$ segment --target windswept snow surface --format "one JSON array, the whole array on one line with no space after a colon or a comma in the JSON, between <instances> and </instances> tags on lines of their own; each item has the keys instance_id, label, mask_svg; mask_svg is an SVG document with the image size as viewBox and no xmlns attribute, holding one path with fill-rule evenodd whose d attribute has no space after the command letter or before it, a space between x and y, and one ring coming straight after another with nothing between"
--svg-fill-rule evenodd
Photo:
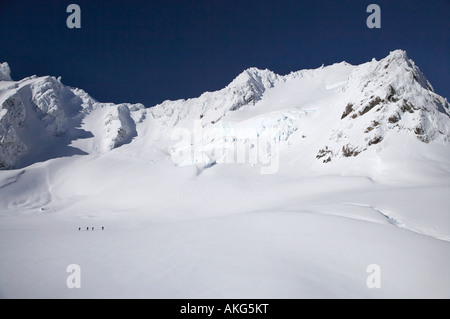
<instances>
[{"instance_id":1,"label":"windswept snow surface","mask_svg":"<svg viewBox=\"0 0 450 319\"><path fill-rule=\"evenodd\" d=\"M403 50L390 53L385 59L354 66L344 62L312 70L304 70L281 76L267 70L247 69L223 89L186 100L167 101L150 108L137 104L99 103L82 90L65 86L55 77L31 77L20 81L0 80L0 230L0 298L21 298L450 298L450 164L450 122L448 101L433 92L432 86ZM69 288L67 266L76 263L80 268L80 288ZM369 288L374 275L378 276L380 288ZM378 275L368 271L373 264L380 266Z\"/></svg>"}]
</instances>

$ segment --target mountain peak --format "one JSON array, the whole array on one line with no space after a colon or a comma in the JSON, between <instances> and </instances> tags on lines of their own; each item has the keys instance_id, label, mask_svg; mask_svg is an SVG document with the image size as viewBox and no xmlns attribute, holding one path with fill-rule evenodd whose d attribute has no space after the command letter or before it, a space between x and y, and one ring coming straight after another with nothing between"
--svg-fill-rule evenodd
<instances>
[{"instance_id":1,"label":"mountain peak","mask_svg":"<svg viewBox=\"0 0 450 319\"><path fill-rule=\"evenodd\" d=\"M406 51L401 49L397 49L393 51L390 51L389 55L385 58L398 59L402 59L408 61L409 59Z\"/></svg>"},{"instance_id":2,"label":"mountain peak","mask_svg":"<svg viewBox=\"0 0 450 319\"><path fill-rule=\"evenodd\" d=\"M245 70L236 77L225 89L226 91L231 92L233 101L232 105L229 109L234 111L240 108L244 105L251 103L253 104L261 98L263 94L268 88L272 88L279 77L278 75L268 69L262 70L255 67L252 67Z\"/></svg>"},{"instance_id":3,"label":"mountain peak","mask_svg":"<svg viewBox=\"0 0 450 319\"><path fill-rule=\"evenodd\" d=\"M416 65L414 61L409 58L406 51L402 50L396 50L390 52L390 54L379 62L380 68L386 69L386 71L398 77L402 77L403 76L416 82L425 89L434 92L433 88L424 75Z\"/></svg>"},{"instance_id":4,"label":"mountain peak","mask_svg":"<svg viewBox=\"0 0 450 319\"><path fill-rule=\"evenodd\" d=\"M428 143L436 139L445 142L450 141L449 114L449 108L446 99L434 93L432 86L412 60L408 58L407 53L402 50L394 50L386 57L379 61L374 61L358 66L350 76L344 90L350 94L346 106L342 106L341 122L338 122L333 130L333 146L328 146L319 151L318 158L328 156L323 162L329 162L332 158L329 154L346 157L356 156L380 143L376 148L381 149L380 144L390 132L403 132L416 137L420 142Z\"/></svg>"},{"instance_id":5,"label":"mountain peak","mask_svg":"<svg viewBox=\"0 0 450 319\"><path fill-rule=\"evenodd\" d=\"M245 70L238 75L228 86L231 87L246 85L253 83L259 85L267 85L271 87L276 79L277 79L277 75L273 72L267 69L263 70L255 67L250 67Z\"/></svg>"}]
</instances>

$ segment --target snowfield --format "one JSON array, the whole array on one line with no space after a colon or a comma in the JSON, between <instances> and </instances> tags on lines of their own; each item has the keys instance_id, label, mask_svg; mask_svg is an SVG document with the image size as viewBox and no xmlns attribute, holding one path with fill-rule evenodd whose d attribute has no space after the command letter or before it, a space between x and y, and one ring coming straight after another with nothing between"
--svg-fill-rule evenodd
<instances>
[{"instance_id":1,"label":"snowfield","mask_svg":"<svg viewBox=\"0 0 450 319\"><path fill-rule=\"evenodd\" d=\"M403 50L392 51L385 59L354 66L344 62L312 70L304 70L281 76L267 70L247 69L223 89L186 100L169 101L147 108L140 104L99 103L82 90L64 86L58 77L34 77L12 82L8 64L0 64L0 269L0 298L450 298L450 147L450 114L448 101L434 92L431 85ZM69 288L67 266L78 264L80 288ZM369 285L375 274L379 288ZM377 265L380 272L373 274L370 265Z\"/></svg>"}]
</instances>

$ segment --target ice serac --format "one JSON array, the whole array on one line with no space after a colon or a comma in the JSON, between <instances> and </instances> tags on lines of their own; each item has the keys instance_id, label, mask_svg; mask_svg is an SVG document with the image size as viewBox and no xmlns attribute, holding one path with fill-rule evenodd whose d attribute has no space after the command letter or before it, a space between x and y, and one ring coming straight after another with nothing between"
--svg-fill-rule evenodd
<instances>
[{"instance_id":1,"label":"ice serac","mask_svg":"<svg viewBox=\"0 0 450 319\"><path fill-rule=\"evenodd\" d=\"M13 168L21 160L28 164L34 162L37 158L52 157L50 153L46 156L43 153L67 141L63 138L58 139L54 137L72 133L76 124L75 116L82 110L81 99L74 94L70 88L64 86L54 77L47 76L45 77L32 77L16 82L10 82L9 86L0 86L0 163L3 168Z\"/></svg>"},{"instance_id":2,"label":"ice serac","mask_svg":"<svg viewBox=\"0 0 450 319\"><path fill-rule=\"evenodd\" d=\"M144 106L140 104L131 105L129 104L122 104L116 105L111 103L107 104L98 103L95 106L100 115L103 122L97 124L104 129L100 133L95 134L95 138L99 140L101 147L98 151L106 152L126 144L131 143L132 139L137 136L136 123L141 121L144 114ZM139 118L133 117L133 113L139 113Z\"/></svg>"},{"instance_id":3,"label":"ice serac","mask_svg":"<svg viewBox=\"0 0 450 319\"><path fill-rule=\"evenodd\" d=\"M2 63L0 63L0 81L12 81L10 74L11 72L10 68L8 64L9 63L4 62Z\"/></svg>"},{"instance_id":4,"label":"ice serac","mask_svg":"<svg viewBox=\"0 0 450 319\"><path fill-rule=\"evenodd\" d=\"M38 161L44 161L52 158L106 151L113 149L130 142L136 134L134 119L130 115L131 104L123 104L119 105L99 103L82 90L63 85L60 79L52 76L38 77L34 76L15 82L1 82L0 89L0 169L9 169L28 165ZM102 124L104 134L100 134L96 137L104 140L97 147L86 150L77 149L71 146L72 142L82 139L95 138L90 128L84 128L83 124L93 111L104 106L110 109L110 114Z\"/></svg>"}]
</instances>

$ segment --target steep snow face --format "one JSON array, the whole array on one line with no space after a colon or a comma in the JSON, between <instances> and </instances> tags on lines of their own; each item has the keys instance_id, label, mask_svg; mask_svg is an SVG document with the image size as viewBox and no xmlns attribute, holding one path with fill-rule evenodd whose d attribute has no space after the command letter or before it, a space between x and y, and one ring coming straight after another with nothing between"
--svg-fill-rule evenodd
<instances>
[{"instance_id":1,"label":"steep snow face","mask_svg":"<svg viewBox=\"0 0 450 319\"><path fill-rule=\"evenodd\" d=\"M16 82L7 82L11 85L0 87L0 162L3 168L12 168L27 154L33 157L49 148L55 147L59 144L64 143L63 139L54 139L73 129L75 124L74 117L82 110L81 99L54 77L32 77ZM24 161L32 163L32 161Z\"/></svg>"},{"instance_id":2,"label":"steep snow face","mask_svg":"<svg viewBox=\"0 0 450 319\"><path fill-rule=\"evenodd\" d=\"M21 140L18 135L17 130L22 127L25 119L25 109L20 99L13 96L5 100L2 104L0 112L0 169L11 168L20 154L24 152L27 148L25 144Z\"/></svg>"},{"instance_id":3,"label":"steep snow face","mask_svg":"<svg viewBox=\"0 0 450 319\"><path fill-rule=\"evenodd\" d=\"M211 92L206 92L199 97L186 100L166 101L153 107L149 110L150 115L160 123L163 130L161 133L167 134L173 127L190 125L193 120L202 120L202 122L214 124L218 122L231 111L235 111L253 105L260 100L266 90L274 86L274 84L283 78L268 70L261 70L254 68L250 68L239 75L227 86L219 91Z\"/></svg>"},{"instance_id":4,"label":"steep snow face","mask_svg":"<svg viewBox=\"0 0 450 319\"><path fill-rule=\"evenodd\" d=\"M409 59L404 51L396 50L379 62L375 60L357 67L351 74L347 83L343 90L348 102L342 109L341 121L336 119L329 144L319 151L318 158L324 157L325 162L330 161L332 157L343 157L356 156L376 144L382 143L388 132L394 132L405 131L413 135L423 142L428 143L434 140L448 142L450 138L450 130L449 105L446 99L434 93L431 85L420 71L413 61Z\"/></svg>"},{"instance_id":5,"label":"steep snow face","mask_svg":"<svg viewBox=\"0 0 450 319\"><path fill-rule=\"evenodd\" d=\"M70 89L66 87L59 81L53 77L46 77L36 81L35 81L30 85L31 95L31 104L34 108L36 114L49 133L56 136L66 132L69 126L70 119L81 111L82 107L81 104L82 102L80 98L73 93Z\"/></svg>"},{"instance_id":6,"label":"steep snow face","mask_svg":"<svg viewBox=\"0 0 450 319\"><path fill-rule=\"evenodd\" d=\"M281 77L268 70L260 70L256 68L251 68L246 70L233 80L225 89L223 93L228 97L229 103L225 103L225 108L233 111L237 110L246 105L253 105L260 100L266 90L272 88L277 81L283 80Z\"/></svg>"}]
</instances>

